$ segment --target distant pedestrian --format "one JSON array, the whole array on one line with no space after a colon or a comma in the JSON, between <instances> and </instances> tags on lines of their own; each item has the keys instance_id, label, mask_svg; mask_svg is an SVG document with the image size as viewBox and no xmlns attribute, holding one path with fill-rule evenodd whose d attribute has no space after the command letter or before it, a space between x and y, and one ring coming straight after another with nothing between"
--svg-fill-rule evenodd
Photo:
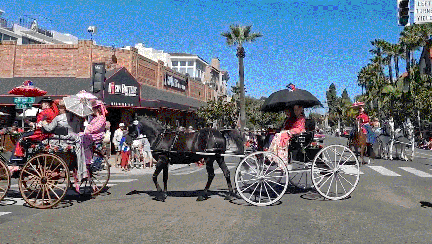
<instances>
[{"instance_id":1,"label":"distant pedestrian","mask_svg":"<svg viewBox=\"0 0 432 244\"><path fill-rule=\"evenodd\" d=\"M121 166L123 171L129 171L129 166L130 152L132 143L132 139L128 132L128 130L124 130L123 132L123 136L120 142L121 152Z\"/></svg>"},{"instance_id":2,"label":"distant pedestrian","mask_svg":"<svg viewBox=\"0 0 432 244\"><path fill-rule=\"evenodd\" d=\"M107 121L105 127L105 132L103 140L103 151L108 158L111 156L111 136L110 127L111 125L109 121Z\"/></svg>"},{"instance_id":3,"label":"distant pedestrian","mask_svg":"<svg viewBox=\"0 0 432 244\"><path fill-rule=\"evenodd\" d=\"M124 123L120 123L118 128L115 130L114 135L112 141L115 148L116 157L115 158L115 166L118 167L119 167L121 161L120 154L121 151L120 142L123 136L123 130L125 129L125 125Z\"/></svg>"}]
</instances>

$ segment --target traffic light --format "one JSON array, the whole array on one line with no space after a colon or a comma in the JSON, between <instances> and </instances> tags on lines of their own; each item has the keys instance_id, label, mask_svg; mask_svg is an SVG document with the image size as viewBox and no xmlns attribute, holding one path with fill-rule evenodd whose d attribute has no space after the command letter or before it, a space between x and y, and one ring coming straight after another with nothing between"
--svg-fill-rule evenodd
<instances>
[{"instance_id":1,"label":"traffic light","mask_svg":"<svg viewBox=\"0 0 432 244\"><path fill-rule=\"evenodd\" d=\"M93 72L92 81L93 89L93 93L97 93L104 90L105 76L105 71L106 73L105 67L105 63L93 63Z\"/></svg>"},{"instance_id":2,"label":"traffic light","mask_svg":"<svg viewBox=\"0 0 432 244\"><path fill-rule=\"evenodd\" d=\"M406 26L409 22L409 0L398 0L398 24L401 26Z\"/></svg>"}]
</instances>

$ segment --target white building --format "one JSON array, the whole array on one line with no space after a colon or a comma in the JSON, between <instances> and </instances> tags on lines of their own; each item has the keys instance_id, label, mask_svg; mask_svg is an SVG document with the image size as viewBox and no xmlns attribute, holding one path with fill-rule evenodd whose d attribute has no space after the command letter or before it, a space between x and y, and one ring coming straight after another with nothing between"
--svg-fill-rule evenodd
<instances>
[{"instance_id":1,"label":"white building","mask_svg":"<svg viewBox=\"0 0 432 244\"><path fill-rule=\"evenodd\" d=\"M72 35L68 34L61 33L56 31L43 29L38 23L37 19L29 18L20 18L20 24L13 23L2 17L4 11L0 10L0 41L7 40L16 40L18 45L33 44L78 44L78 38Z\"/></svg>"},{"instance_id":2,"label":"white building","mask_svg":"<svg viewBox=\"0 0 432 244\"><path fill-rule=\"evenodd\" d=\"M171 68L172 67L171 64L170 55L167 53L163 52L163 50L157 50L153 48L149 48L144 46L142 43L139 43L135 45L135 48L137 48L139 54L143 56L156 62L159 60L163 61L165 65L166 66ZM127 49L130 50L130 46L127 46L123 49Z\"/></svg>"}]
</instances>

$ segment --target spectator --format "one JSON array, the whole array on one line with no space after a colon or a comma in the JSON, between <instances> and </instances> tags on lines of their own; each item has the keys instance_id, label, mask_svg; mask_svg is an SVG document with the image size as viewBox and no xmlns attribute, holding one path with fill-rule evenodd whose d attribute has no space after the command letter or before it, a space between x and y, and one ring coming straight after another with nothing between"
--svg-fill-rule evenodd
<instances>
[{"instance_id":1,"label":"spectator","mask_svg":"<svg viewBox=\"0 0 432 244\"><path fill-rule=\"evenodd\" d=\"M153 163L154 159L153 159L151 151L150 144L146 136L147 135L142 135L143 137L142 141L143 143L143 156L144 168L146 167L147 163L149 164L149 168L151 168L153 167Z\"/></svg>"},{"instance_id":2,"label":"spectator","mask_svg":"<svg viewBox=\"0 0 432 244\"><path fill-rule=\"evenodd\" d=\"M107 121L105 127L105 134L103 140L103 150L105 154L108 158L111 156L111 140L110 142L111 136L110 127L111 125L109 121Z\"/></svg>"},{"instance_id":3,"label":"spectator","mask_svg":"<svg viewBox=\"0 0 432 244\"><path fill-rule=\"evenodd\" d=\"M129 134L128 130L124 130L123 132L123 136L120 142L121 152L121 163L122 171L129 171L129 166L130 148L132 143L132 139L130 135Z\"/></svg>"},{"instance_id":4,"label":"spectator","mask_svg":"<svg viewBox=\"0 0 432 244\"><path fill-rule=\"evenodd\" d=\"M187 130L186 131L186 132L191 133L195 132L194 128L191 126L189 126Z\"/></svg>"},{"instance_id":5,"label":"spectator","mask_svg":"<svg viewBox=\"0 0 432 244\"><path fill-rule=\"evenodd\" d=\"M119 159L121 163L121 160L120 155L121 149L120 142L123 136L123 132L125 128L125 124L120 122L119 127L114 133L114 135L112 141L115 148L116 155L115 160L115 166L118 167L119 167L120 163L119 164Z\"/></svg>"}]
</instances>

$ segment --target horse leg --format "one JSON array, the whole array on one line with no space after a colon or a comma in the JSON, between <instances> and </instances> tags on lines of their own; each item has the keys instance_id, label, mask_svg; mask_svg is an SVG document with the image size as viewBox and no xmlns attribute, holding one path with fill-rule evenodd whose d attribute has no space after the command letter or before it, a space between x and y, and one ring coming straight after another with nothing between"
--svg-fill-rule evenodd
<instances>
[{"instance_id":1,"label":"horse leg","mask_svg":"<svg viewBox=\"0 0 432 244\"><path fill-rule=\"evenodd\" d=\"M394 140L390 141L390 144L388 152L388 156L389 160L393 160L393 141Z\"/></svg>"},{"instance_id":2,"label":"horse leg","mask_svg":"<svg viewBox=\"0 0 432 244\"><path fill-rule=\"evenodd\" d=\"M164 163L163 172L163 183L164 183L163 198L166 199L167 197L167 190L168 176L169 164L167 160L165 164Z\"/></svg>"},{"instance_id":3,"label":"horse leg","mask_svg":"<svg viewBox=\"0 0 432 244\"><path fill-rule=\"evenodd\" d=\"M214 164L214 158L209 158L205 159L206 168L208 176L208 180L206 184L205 188L202 194L199 195L196 201L202 201L208 199L208 191L213 180L215 176L213 162Z\"/></svg>"},{"instance_id":4,"label":"horse leg","mask_svg":"<svg viewBox=\"0 0 432 244\"><path fill-rule=\"evenodd\" d=\"M165 161L161 156L156 164L156 167L155 172L154 172L152 177L158 193L160 193L163 191L158 183L158 176L160 173L165 167ZM162 194L158 194L156 197L157 200L161 200L164 201L163 196Z\"/></svg>"},{"instance_id":5,"label":"horse leg","mask_svg":"<svg viewBox=\"0 0 432 244\"><path fill-rule=\"evenodd\" d=\"M230 177L230 172L224 160L224 157L222 156L218 156L216 160L223 173L225 178L226 178L227 183L229 192L227 196L226 194L225 200L231 200L233 195L233 189Z\"/></svg>"}]
</instances>

